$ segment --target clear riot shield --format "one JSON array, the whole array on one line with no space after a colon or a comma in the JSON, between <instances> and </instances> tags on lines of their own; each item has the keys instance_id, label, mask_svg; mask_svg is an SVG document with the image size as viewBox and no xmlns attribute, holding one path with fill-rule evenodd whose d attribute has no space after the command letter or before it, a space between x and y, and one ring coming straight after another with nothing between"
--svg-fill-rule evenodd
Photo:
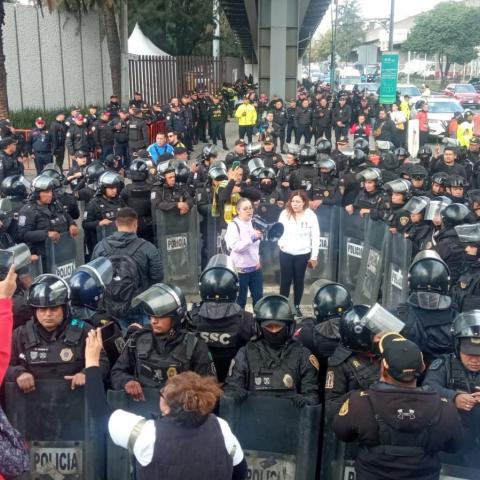
<instances>
[{"instance_id":1,"label":"clear riot shield","mask_svg":"<svg viewBox=\"0 0 480 480\"><path fill-rule=\"evenodd\" d=\"M408 271L411 263L412 247L411 241L398 233L393 234L388 233L385 261L385 270L384 283L382 289L382 304L388 310L394 309L401 303L405 302L408 296Z\"/></svg>"},{"instance_id":2,"label":"clear riot shield","mask_svg":"<svg viewBox=\"0 0 480 480\"><path fill-rule=\"evenodd\" d=\"M18 477L23 480L66 479L103 479L105 463L105 438L95 425L94 419L88 415L84 387L71 390L70 383L62 379L56 380L35 380L35 391L27 394L22 393L16 383L5 383L5 412L11 423L23 435L29 444L31 460L31 472Z\"/></svg>"},{"instance_id":3,"label":"clear riot shield","mask_svg":"<svg viewBox=\"0 0 480 480\"><path fill-rule=\"evenodd\" d=\"M114 233L116 231L116 227L114 222L113 222L108 225L97 226L96 231L97 239L97 243Z\"/></svg>"},{"instance_id":4,"label":"clear riot shield","mask_svg":"<svg viewBox=\"0 0 480 480\"><path fill-rule=\"evenodd\" d=\"M305 279L306 284L311 284L320 278L336 281L337 277L337 264L339 244L339 206L322 206L317 209L316 214L318 219L320 231L320 245L318 255L318 263L315 269L307 269Z\"/></svg>"},{"instance_id":5,"label":"clear riot shield","mask_svg":"<svg viewBox=\"0 0 480 480\"><path fill-rule=\"evenodd\" d=\"M53 242L49 237L46 241L46 245L44 263L44 273L51 273L59 276L64 279L68 279L76 268L77 255L76 250L76 244L75 239L70 236L69 233L62 233L58 242Z\"/></svg>"},{"instance_id":6,"label":"clear riot shield","mask_svg":"<svg viewBox=\"0 0 480 480\"><path fill-rule=\"evenodd\" d=\"M365 237L365 243L358 277L353 296L353 300L355 304L364 304L371 305L377 302L383 275L385 247L388 231L388 227L386 223L368 218Z\"/></svg>"},{"instance_id":7,"label":"clear riot shield","mask_svg":"<svg viewBox=\"0 0 480 480\"><path fill-rule=\"evenodd\" d=\"M277 242L264 239L260 243L260 256L263 275L269 280L277 284L279 283L280 274L279 257L279 250ZM255 214L262 218L267 223L272 224L277 223L281 210L275 203L271 204L263 203L258 206L255 212Z\"/></svg>"},{"instance_id":8,"label":"clear riot shield","mask_svg":"<svg viewBox=\"0 0 480 480\"><path fill-rule=\"evenodd\" d=\"M164 281L176 284L187 293L198 293L198 279L199 275L198 268L199 263L198 258L199 251L197 245L199 239L198 228L198 219L196 207L193 207L186 215L180 215L177 210L165 211L158 209L152 209L152 214L154 217L156 237L156 243L161 253L164 265Z\"/></svg>"},{"instance_id":9,"label":"clear riot shield","mask_svg":"<svg viewBox=\"0 0 480 480\"><path fill-rule=\"evenodd\" d=\"M114 409L122 409L142 416L150 420L153 415L159 416L159 389L143 388L145 397L145 401L139 402L134 401L131 396L127 395L124 391L117 391L109 390L107 394L108 403ZM128 450L117 446L109 438L107 441L107 462L106 471L107 479L124 480L129 480L134 477L132 470L135 464Z\"/></svg>"},{"instance_id":10,"label":"clear riot shield","mask_svg":"<svg viewBox=\"0 0 480 480\"><path fill-rule=\"evenodd\" d=\"M252 395L239 405L229 398L222 398L220 405L220 416L226 420L242 446L244 451L249 470L247 478L252 479L311 480L316 478L317 463L320 443L320 435L322 411L322 405L310 406L299 409L292 405L291 399Z\"/></svg>"},{"instance_id":11,"label":"clear riot shield","mask_svg":"<svg viewBox=\"0 0 480 480\"><path fill-rule=\"evenodd\" d=\"M359 274L360 266L362 258L365 240L365 232L367 221L357 213L350 215L342 208L340 215L340 231L339 260L337 281L345 286L350 292L354 291Z\"/></svg>"},{"instance_id":12,"label":"clear riot shield","mask_svg":"<svg viewBox=\"0 0 480 480\"><path fill-rule=\"evenodd\" d=\"M207 205L203 205L198 208L199 218L200 221L199 226L201 237L201 269L203 270L212 256L220 252L220 244L219 237L221 229L220 224L220 217L213 217L211 214L211 204Z\"/></svg>"}]
</instances>

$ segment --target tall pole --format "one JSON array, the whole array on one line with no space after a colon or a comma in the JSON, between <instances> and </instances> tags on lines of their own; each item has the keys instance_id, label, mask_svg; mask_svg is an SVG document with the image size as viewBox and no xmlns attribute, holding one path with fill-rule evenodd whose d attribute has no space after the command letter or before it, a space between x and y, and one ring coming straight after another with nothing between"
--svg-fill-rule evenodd
<instances>
[{"instance_id":1,"label":"tall pole","mask_svg":"<svg viewBox=\"0 0 480 480\"><path fill-rule=\"evenodd\" d=\"M128 49L128 11L127 0L123 0L120 2L119 17L119 27L121 58L121 92L112 92L120 96L122 106L123 105L127 105L130 97L129 72Z\"/></svg>"},{"instance_id":2,"label":"tall pole","mask_svg":"<svg viewBox=\"0 0 480 480\"><path fill-rule=\"evenodd\" d=\"M310 31L309 34L309 45L308 60L309 64L308 69L308 74L310 80L311 78L311 51L312 35Z\"/></svg>"},{"instance_id":3,"label":"tall pole","mask_svg":"<svg viewBox=\"0 0 480 480\"><path fill-rule=\"evenodd\" d=\"M213 0L213 15L215 26L214 34L212 43L214 72L214 87L212 88L218 89L220 86L220 78L217 77L221 74L221 70L218 63L220 60L220 25L219 4L218 0Z\"/></svg>"},{"instance_id":4,"label":"tall pole","mask_svg":"<svg viewBox=\"0 0 480 480\"><path fill-rule=\"evenodd\" d=\"M335 18L333 21L333 12L332 15L332 44L331 53L330 76L330 86L332 93L335 89L335 68L336 46L336 34L338 15L338 0L335 0Z\"/></svg>"},{"instance_id":5,"label":"tall pole","mask_svg":"<svg viewBox=\"0 0 480 480\"><path fill-rule=\"evenodd\" d=\"M394 26L394 20L395 4L395 0L391 0L390 20L389 37L389 51L392 52L393 50L393 46Z\"/></svg>"}]
</instances>

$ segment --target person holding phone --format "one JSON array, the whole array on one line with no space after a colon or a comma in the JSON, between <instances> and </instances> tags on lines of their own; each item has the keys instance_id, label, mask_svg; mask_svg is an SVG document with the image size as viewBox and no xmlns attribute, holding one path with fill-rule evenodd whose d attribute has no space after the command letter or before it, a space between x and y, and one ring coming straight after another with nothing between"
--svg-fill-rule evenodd
<instances>
[{"instance_id":1,"label":"person holding phone","mask_svg":"<svg viewBox=\"0 0 480 480\"><path fill-rule=\"evenodd\" d=\"M263 234L258 230L254 229L252 221L254 211L253 206L250 200L246 198L240 198L236 205L236 209L238 216L231 222L228 225L225 236L225 240L227 247L230 251L230 257L232 260L239 277L239 290L237 301L241 308L245 308L248 289L250 289L253 306L263 295L263 277L261 268L259 250L260 244Z\"/></svg>"},{"instance_id":2,"label":"person holding phone","mask_svg":"<svg viewBox=\"0 0 480 480\"><path fill-rule=\"evenodd\" d=\"M307 266L313 270L317 264L317 256L320 244L320 233L318 220L315 214L309 207L309 202L306 192L302 190L295 190L290 196L285 209L280 214L279 221L284 227L284 233L278 241L280 252L280 294L288 298L292 281L293 283L294 303L297 315L302 316L300 305L304 289L304 279Z\"/></svg>"}]
</instances>

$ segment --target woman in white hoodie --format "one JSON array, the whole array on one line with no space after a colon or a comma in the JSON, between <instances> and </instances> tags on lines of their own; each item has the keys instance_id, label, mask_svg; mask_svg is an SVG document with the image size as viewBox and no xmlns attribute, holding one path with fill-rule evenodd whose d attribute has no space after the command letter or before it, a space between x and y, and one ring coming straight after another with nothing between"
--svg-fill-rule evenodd
<instances>
[{"instance_id":1,"label":"woman in white hoodie","mask_svg":"<svg viewBox=\"0 0 480 480\"><path fill-rule=\"evenodd\" d=\"M290 287L293 281L294 303L298 316L302 316L300 305L304 289L304 279L307 266L312 269L316 267L320 241L320 233L318 220L315 214L309 207L309 201L306 193L302 189L292 192L285 208L280 215L279 220L284 226L284 232L278 243L280 251L280 271L281 275L280 288L280 294L288 298L290 291Z\"/></svg>"}]
</instances>

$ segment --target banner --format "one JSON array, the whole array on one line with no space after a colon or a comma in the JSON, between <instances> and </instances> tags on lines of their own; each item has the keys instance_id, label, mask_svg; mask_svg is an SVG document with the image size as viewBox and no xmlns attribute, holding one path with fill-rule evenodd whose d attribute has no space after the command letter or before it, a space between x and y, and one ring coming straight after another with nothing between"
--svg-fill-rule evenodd
<instances>
[{"instance_id":1,"label":"banner","mask_svg":"<svg viewBox=\"0 0 480 480\"><path fill-rule=\"evenodd\" d=\"M396 53L383 53L381 61L381 76L380 93L379 104L392 104L396 102L397 81L398 73L399 55Z\"/></svg>"}]
</instances>

